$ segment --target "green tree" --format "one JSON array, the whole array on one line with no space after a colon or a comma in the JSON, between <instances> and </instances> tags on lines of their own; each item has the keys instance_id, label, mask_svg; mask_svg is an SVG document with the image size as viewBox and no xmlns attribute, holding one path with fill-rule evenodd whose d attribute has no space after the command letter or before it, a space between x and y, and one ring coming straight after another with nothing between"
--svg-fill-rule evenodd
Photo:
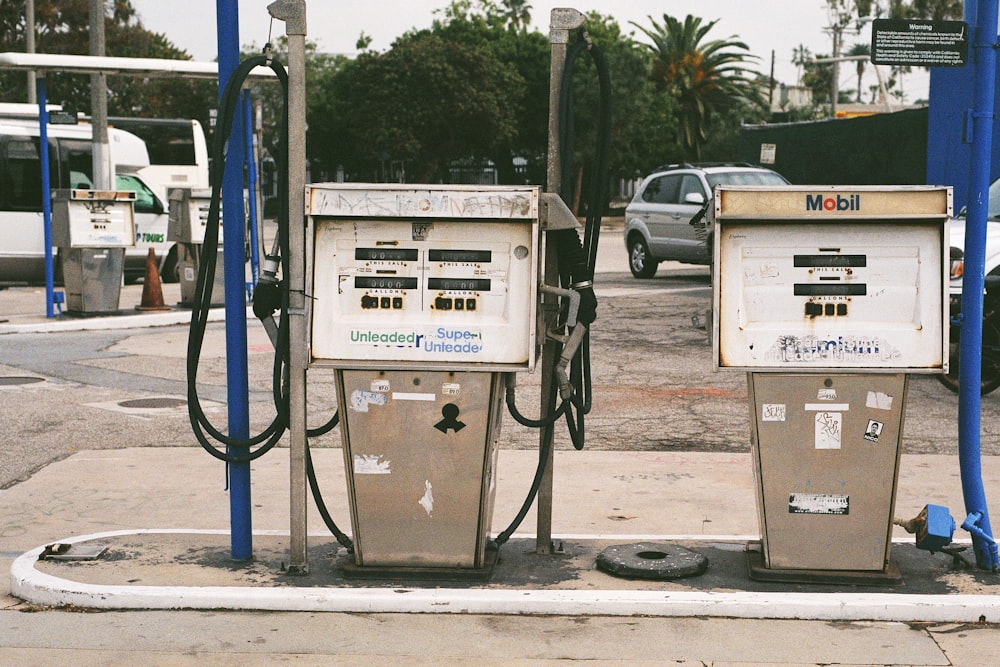
<instances>
[{"instance_id":1,"label":"green tree","mask_svg":"<svg viewBox=\"0 0 1000 667\"><path fill-rule=\"evenodd\" d=\"M175 79L155 79L145 80L128 77L108 77L108 108L110 114L197 118L206 124L209 111L217 95L214 83ZM89 55L89 0L35 0L36 50L41 53ZM112 0L106 4L105 30L106 52L108 56L191 59L186 52L174 46L164 35L148 31L141 24L129 0ZM90 105L89 76L54 73L46 75L48 97L54 103L61 103L74 110L88 110ZM26 16L24 0L8 0L0 4L0 51L25 51ZM0 72L0 100L7 102L23 102L27 100L26 76L18 72Z\"/></svg>"},{"instance_id":2,"label":"green tree","mask_svg":"<svg viewBox=\"0 0 1000 667\"><path fill-rule=\"evenodd\" d=\"M456 0L443 12L444 18L436 21L429 32L446 40L460 43L471 49L483 50L501 66L512 68L524 83L515 91L510 91L509 103L515 115L514 132L506 142L499 142L489 159L494 163L501 183L533 182L540 183L544 178L544 164L547 141L549 68L549 42L540 32L528 30L527 21L531 18L525 13L520 14L521 22L514 21L510 12L495 4L480 1L477 9L473 9L469 0ZM527 175L519 173L513 162L519 157L527 160Z\"/></svg>"},{"instance_id":3,"label":"green tree","mask_svg":"<svg viewBox=\"0 0 1000 667\"><path fill-rule=\"evenodd\" d=\"M445 40L434 34L423 33L400 38L385 54L363 53L336 78L330 95L334 102L331 121L338 126L330 135L338 139L331 158L345 164L354 174L373 174L383 160L405 160L411 168L406 177L422 182L447 182L447 167L451 161L463 158L488 156L515 134L515 116L510 100L516 99L523 82L512 68L494 60L484 50Z\"/></svg>"},{"instance_id":4,"label":"green tree","mask_svg":"<svg viewBox=\"0 0 1000 667\"><path fill-rule=\"evenodd\" d=\"M706 35L716 24L718 20L703 24L701 18L688 15L683 22L664 13L662 25L649 16L652 27L648 28L635 24L653 43L647 46L654 56L651 72L652 79L659 86L671 92L678 101L678 142L683 149L686 158L700 159L702 146L715 119L739 104L765 105L761 90L747 66L754 57L750 54L747 45L733 36L725 40L705 40Z\"/></svg>"},{"instance_id":5,"label":"green tree","mask_svg":"<svg viewBox=\"0 0 1000 667\"><path fill-rule=\"evenodd\" d=\"M855 60L855 70L857 79L856 98L857 103L862 103L862 80L866 67L867 60L861 59ZM870 57L871 53L870 44L856 43L847 51L847 56L856 56L854 57L866 56Z\"/></svg>"}]
</instances>

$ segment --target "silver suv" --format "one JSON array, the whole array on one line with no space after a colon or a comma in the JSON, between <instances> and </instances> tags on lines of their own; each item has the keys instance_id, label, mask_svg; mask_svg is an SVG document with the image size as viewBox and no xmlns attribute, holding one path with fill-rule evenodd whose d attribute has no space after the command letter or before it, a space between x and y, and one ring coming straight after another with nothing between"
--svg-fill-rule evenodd
<instances>
[{"instance_id":1,"label":"silver suv","mask_svg":"<svg viewBox=\"0 0 1000 667\"><path fill-rule=\"evenodd\" d=\"M644 179L626 210L624 236L631 273L637 278L650 278L654 276L659 262L669 260L698 264L711 264L711 243L700 230L690 224L691 218L709 201L716 185L783 185L789 182L778 173L768 169L739 164L683 164L663 166Z\"/></svg>"}]
</instances>

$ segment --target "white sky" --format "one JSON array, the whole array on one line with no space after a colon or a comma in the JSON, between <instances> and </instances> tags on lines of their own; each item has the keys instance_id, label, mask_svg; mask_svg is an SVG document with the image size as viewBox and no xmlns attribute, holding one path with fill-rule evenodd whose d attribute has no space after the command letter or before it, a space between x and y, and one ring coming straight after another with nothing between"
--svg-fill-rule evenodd
<instances>
[{"instance_id":1,"label":"white sky","mask_svg":"<svg viewBox=\"0 0 1000 667\"><path fill-rule=\"evenodd\" d=\"M821 0L703 0L697 3L685 0L531 0L532 27L547 35L550 10L555 7L573 7L586 13L592 10L614 17L626 33L635 32L641 42L646 39L630 22L650 27L649 16L661 23L666 12L682 20L689 12L707 21L720 19L706 39L725 39L735 35L749 46L751 52L759 57L758 68L763 74L769 71L773 49L776 80L789 84L796 83L797 72L791 61L794 48L805 44L815 55L832 53L831 37L823 28L829 23L825 2ZM451 0L307 0L307 39L317 43L322 52L353 53L361 32L373 37L372 48L379 51L387 50L396 37L413 28L429 28L439 9L447 7ZM166 35L174 45L187 51L197 60L212 60L217 56L216 4L210 0L131 0L146 29ZM241 44L263 45L268 39L271 20L266 8L272 0L239 0L239 36ZM927 79L925 71L917 70L903 81L908 101L926 97ZM853 64L844 64L841 73L841 89L857 87ZM870 30L858 35L845 35L845 49L856 43L870 42ZM869 62L863 90L877 82ZM284 34L284 23L276 21L273 28L274 37Z\"/></svg>"}]
</instances>

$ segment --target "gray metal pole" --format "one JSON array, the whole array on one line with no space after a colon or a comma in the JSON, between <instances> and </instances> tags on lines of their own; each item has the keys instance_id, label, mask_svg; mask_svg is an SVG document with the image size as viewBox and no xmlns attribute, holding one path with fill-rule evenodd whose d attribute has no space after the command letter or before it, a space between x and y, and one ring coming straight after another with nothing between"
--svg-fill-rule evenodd
<instances>
[{"instance_id":1,"label":"gray metal pole","mask_svg":"<svg viewBox=\"0 0 1000 667\"><path fill-rule=\"evenodd\" d=\"M26 44L26 52L30 54L34 54L36 49L35 40L35 11L34 0L26 0L25 10L26 16L26 32L25 36ZM37 94L36 85L37 77L35 71L29 69L27 77L27 99L28 103L33 104L37 103Z\"/></svg>"},{"instance_id":2,"label":"gray metal pole","mask_svg":"<svg viewBox=\"0 0 1000 667\"><path fill-rule=\"evenodd\" d=\"M92 152L93 182L95 189L102 190L112 189L111 165L107 126L107 95L106 74L91 74L91 98L92 136L93 148ZM89 11L90 33L90 55L102 57L105 55L105 3L101 0L90 0Z\"/></svg>"},{"instance_id":3,"label":"gray metal pole","mask_svg":"<svg viewBox=\"0 0 1000 667\"><path fill-rule=\"evenodd\" d=\"M547 171L547 190L558 193L562 179L559 104L570 31L583 25L586 16L574 9L557 9L552 10L550 17L550 34L551 52ZM552 511L554 460L552 445L553 439L553 427L549 426L540 429L540 456L548 449L545 473L540 483L537 499L536 551L540 554L550 554L553 550L552 535ZM541 378L541 415L548 414L552 408L550 398L553 388L553 375L558 355L558 342L545 339L543 343ZM545 283L549 285L558 285L558 266L556 252L553 245L545 243L544 266ZM558 313L558 297L544 293L542 301L543 332L554 326Z\"/></svg>"},{"instance_id":4,"label":"gray metal pole","mask_svg":"<svg viewBox=\"0 0 1000 667\"><path fill-rule=\"evenodd\" d=\"M289 572L299 574L308 573L307 547L306 402L306 370L308 362L307 312L305 295L306 257L305 203L304 192L306 179L305 104L305 61L306 5L305 0L278 0L267 7L273 17L285 21L288 41L288 186L289 228L289 274L286 278L289 291L290 377L289 383L290 491L290 537Z\"/></svg>"}]
</instances>

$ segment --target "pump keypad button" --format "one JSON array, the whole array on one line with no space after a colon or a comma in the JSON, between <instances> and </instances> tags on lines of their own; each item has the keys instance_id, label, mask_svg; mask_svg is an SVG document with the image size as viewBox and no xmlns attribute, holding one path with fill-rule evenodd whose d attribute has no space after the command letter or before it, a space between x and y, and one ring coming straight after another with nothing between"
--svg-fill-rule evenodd
<instances>
[{"instance_id":1,"label":"pump keypad button","mask_svg":"<svg viewBox=\"0 0 1000 667\"><path fill-rule=\"evenodd\" d=\"M366 295L361 297L361 305L362 309L371 309L379 307L379 301L377 297L369 296Z\"/></svg>"},{"instance_id":2,"label":"pump keypad button","mask_svg":"<svg viewBox=\"0 0 1000 667\"><path fill-rule=\"evenodd\" d=\"M391 297L381 297L380 303L380 307L384 309L389 309L391 306Z\"/></svg>"},{"instance_id":3,"label":"pump keypad button","mask_svg":"<svg viewBox=\"0 0 1000 667\"><path fill-rule=\"evenodd\" d=\"M465 299L465 306L466 310L472 311L476 311L476 299L472 298Z\"/></svg>"},{"instance_id":4,"label":"pump keypad button","mask_svg":"<svg viewBox=\"0 0 1000 667\"><path fill-rule=\"evenodd\" d=\"M393 297L392 302L392 309L403 309L403 301L402 297Z\"/></svg>"},{"instance_id":5,"label":"pump keypad button","mask_svg":"<svg viewBox=\"0 0 1000 667\"><path fill-rule=\"evenodd\" d=\"M435 300L435 309L440 310L451 310L453 305L453 301L451 298L441 297L437 297Z\"/></svg>"}]
</instances>

